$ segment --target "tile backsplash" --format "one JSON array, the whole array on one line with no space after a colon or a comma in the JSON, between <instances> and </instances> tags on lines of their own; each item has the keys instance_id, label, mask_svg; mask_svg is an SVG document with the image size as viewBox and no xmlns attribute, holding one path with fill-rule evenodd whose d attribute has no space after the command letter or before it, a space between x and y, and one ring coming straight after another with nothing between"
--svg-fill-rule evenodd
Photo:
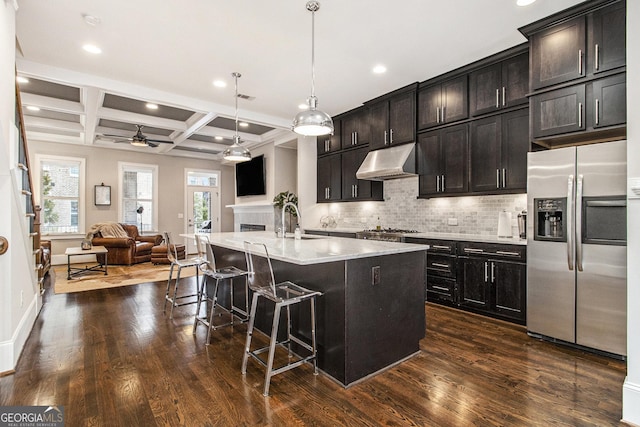
<instances>
[{"instance_id":1,"label":"tile backsplash","mask_svg":"<svg viewBox=\"0 0 640 427\"><path fill-rule=\"evenodd\" d=\"M464 234L497 235L498 217L501 211L512 212L512 233L517 236L517 214L526 208L527 199L525 194L513 194L482 196L445 197L426 199L418 199L418 177L385 181L384 186L384 202L361 202L332 204L327 206L327 213L335 218L339 227L358 228L373 228L379 223L383 227L413 229L422 232L439 232Z\"/></svg>"}]
</instances>

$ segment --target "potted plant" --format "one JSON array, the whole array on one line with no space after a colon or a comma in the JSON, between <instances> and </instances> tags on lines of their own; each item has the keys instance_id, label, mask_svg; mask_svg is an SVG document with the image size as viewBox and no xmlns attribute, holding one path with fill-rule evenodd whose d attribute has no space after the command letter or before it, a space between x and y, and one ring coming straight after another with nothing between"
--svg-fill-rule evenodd
<instances>
[{"instance_id":1,"label":"potted plant","mask_svg":"<svg viewBox=\"0 0 640 427\"><path fill-rule=\"evenodd\" d=\"M297 217L297 211L288 205L285 211L288 215L284 222L287 224L280 224L282 216L282 210L285 204L289 202L298 205L298 198L294 193L287 190L279 193L274 197L273 202L275 209L275 216L274 221L276 229L282 227L289 232L293 232L295 225L294 221L291 220L291 217Z\"/></svg>"}]
</instances>

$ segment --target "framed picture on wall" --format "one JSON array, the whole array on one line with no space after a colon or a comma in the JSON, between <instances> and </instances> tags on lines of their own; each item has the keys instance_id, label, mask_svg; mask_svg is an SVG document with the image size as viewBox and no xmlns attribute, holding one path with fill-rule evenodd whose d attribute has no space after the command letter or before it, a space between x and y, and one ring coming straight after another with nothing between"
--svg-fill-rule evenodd
<instances>
[{"instance_id":1,"label":"framed picture on wall","mask_svg":"<svg viewBox=\"0 0 640 427\"><path fill-rule=\"evenodd\" d=\"M97 206L111 206L111 186L106 186L102 183L101 185L94 185L94 204Z\"/></svg>"}]
</instances>

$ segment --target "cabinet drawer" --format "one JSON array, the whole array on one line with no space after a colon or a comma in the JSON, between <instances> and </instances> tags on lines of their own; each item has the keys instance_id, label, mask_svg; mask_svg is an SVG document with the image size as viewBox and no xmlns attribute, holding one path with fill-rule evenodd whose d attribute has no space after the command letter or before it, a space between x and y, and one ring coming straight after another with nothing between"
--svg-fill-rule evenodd
<instances>
[{"instance_id":1,"label":"cabinet drawer","mask_svg":"<svg viewBox=\"0 0 640 427\"><path fill-rule=\"evenodd\" d=\"M492 259L506 259L514 261L524 262L526 259L526 246L522 245L495 244L489 243L460 242L458 245L458 252L460 256L479 256Z\"/></svg>"},{"instance_id":2,"label":"cabinet drawer","mask_svg":"<svg viewBox=\"0 0 640 427\"><path fill-rule=\"evenodd\" d=\"M427 239L411 237L405 237L403 242L407 243L422 244L429 245L428 254L438 253L452 255L456 255L456 242L452 241L441 240Z\"/></svg>"},{"instance_id":3,"label":"cabinet drawer","mask_svg":"<svg viewBox=\"0 0 640 427\"><path fill-rule=\"evenodd\" d=\"M437 276L451 278L456 278L456 257L447 255L433 254L429 253L427 257L427 274Z\"/></svg>"},{"instance_id":4,"label":"cabinet drawer","mask_svg":"<svg viewBox=\"0 0 640 427\"><path fill-rule=\"evenodd\" d=\"M456 281L452 279L448 279L435 276L427 275L426 294L426 301L444 301L452 303L455 303L455 297Z\"/></svg>"}]
</instances>

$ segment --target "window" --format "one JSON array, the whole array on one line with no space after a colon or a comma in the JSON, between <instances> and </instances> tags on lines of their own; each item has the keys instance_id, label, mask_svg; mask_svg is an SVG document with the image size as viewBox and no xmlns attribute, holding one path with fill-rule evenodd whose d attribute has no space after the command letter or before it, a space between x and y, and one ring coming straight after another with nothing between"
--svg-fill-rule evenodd
<instances>
[{"instance_id":1,"label":"window","mask_svg":"<svg viewBox=\"0 0 640 427\"><path fill-rule=\"evenodd\" d=\"M138 226L139 232L157 230L157 183L158 169L157 165L135 164L119 162L119 168L121 196L119 217L121 222Z\"/></svg>"},{"instance_id":2,"label":"window","mask_svg":"<svg viewBox=\"0 0 640 427\"><path fill-rule=\"evenodd\" d=\"M41 214L41 233L48 235L75 233L82 233L84 228L84 190L85 160L81 158L41 155L36 155L36 161L38 168L38 189L39 203L42 209Z\"/></svg>"}]
</instances>

